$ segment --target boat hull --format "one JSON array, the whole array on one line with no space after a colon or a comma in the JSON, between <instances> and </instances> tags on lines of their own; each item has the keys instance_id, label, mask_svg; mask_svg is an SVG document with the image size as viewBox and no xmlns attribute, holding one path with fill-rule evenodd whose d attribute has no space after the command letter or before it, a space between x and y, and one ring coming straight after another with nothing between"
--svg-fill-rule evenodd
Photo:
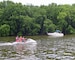
<instances>
[{"instance_id":1,"label":"boat hull","mask_svg":"<svg viewBox=\"0 0 75 60\"><path fill-rule=\"evenodd\" d=\"M63 37L65 35L63 33L59 33L56 32L52 33L47 33L47 35L57 37Z\"/></svg>"}]
</instances>

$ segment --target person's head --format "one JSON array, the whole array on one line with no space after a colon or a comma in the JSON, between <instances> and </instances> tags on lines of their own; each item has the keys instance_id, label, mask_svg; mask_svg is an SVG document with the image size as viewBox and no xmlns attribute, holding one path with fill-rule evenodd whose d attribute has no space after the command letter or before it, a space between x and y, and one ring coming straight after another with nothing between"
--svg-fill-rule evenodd
<instances>
[{"instance_id":1,"label":"person's head","mask_svg":"<svg viewBox=\"0 0 75 60\"><path fill-rule=\"evenodd\" d=\"M16 37L18 37L17 35Z\"/></svg>"},{"instance_id":2,"label":"person's head","mask_svg":"<svg viewBox=\"0 0 75 60\"><path fill-rule=\"evenodd\" d=\"M20 37L22 37L21 35Z\"/></svg>"},{"instance_id":3,"label":"person's head","mask_svg":"<svg viewBox=\"0 0 75 60\"><path fill-rule=\"evenodd\" d=\"M22 36L23 38L25 37L23 36Z\"/></svg>"}]
</instances>

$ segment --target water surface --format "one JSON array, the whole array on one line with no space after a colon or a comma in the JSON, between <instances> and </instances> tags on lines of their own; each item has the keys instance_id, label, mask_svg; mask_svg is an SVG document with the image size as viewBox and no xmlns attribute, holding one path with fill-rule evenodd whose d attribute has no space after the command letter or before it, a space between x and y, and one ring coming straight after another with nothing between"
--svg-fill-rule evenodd
<instances>
[{"instance_id":1,"label":"water surface","mask_svg":"<svg viewBox=\"0 0 75 60\"><path fill-rule=\"evenodd\" d=\"M33 47L31 46L33 45L28 46L27 44L27 47L24 43L24 45L16 45L12 46L14 45L10 45L7 43L11 43L15 41L15 37L0 37L0 60L75 60L75 35L67 35L63 37L58 37L44 36L26 36L27 38L31 38L37 41L37 46ZM1 45L2 42L2 44L6 43L9 45Z\"/></svg>"}]
</instances>

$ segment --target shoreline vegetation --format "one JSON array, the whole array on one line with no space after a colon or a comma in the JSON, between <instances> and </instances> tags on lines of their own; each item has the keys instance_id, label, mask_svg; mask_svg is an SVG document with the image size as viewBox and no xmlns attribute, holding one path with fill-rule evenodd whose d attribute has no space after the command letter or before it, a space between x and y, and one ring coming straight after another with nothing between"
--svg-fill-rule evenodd
<instances>
[{"instance_id":1,"label":"shoreline vegetation","mask_svg":"<svg viewBox=\"0 0 75 60\"><path fill-rule=\"evenodd\" d=\"M64 4L66 5L58 5L55 3L50 4L47 6L42 5L40 6L27 5L23 5L20 3L15 3L11 1L2 1L4 2L0 2L0 36L17 36L17 35L21 36L19 35L23 36L27 36L42 35L46 35L47 32L53 32L58 29L59 30L63 32L65 34L75 34L75 4L70 5Z\"/></svg>"}]
</instances>

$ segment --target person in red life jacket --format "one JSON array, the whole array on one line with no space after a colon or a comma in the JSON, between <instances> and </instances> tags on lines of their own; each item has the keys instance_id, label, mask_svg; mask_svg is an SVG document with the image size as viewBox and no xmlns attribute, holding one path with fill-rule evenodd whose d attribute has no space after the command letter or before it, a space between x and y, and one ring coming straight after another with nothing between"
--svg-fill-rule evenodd
<instances>
[{"instance_id":1,"label":"person in red life jacket","mask_svg":"<svg viewBox=\"0 0 75 60\"><path fill-rule=\"evenodd\" d=\"M22 40L24 42L26 42L27 38L26 39L23 35Z\"/></svg>"},{"instance_id":2,"label":"person in red life jacket","mask_svg":"<svg viewBox=\"0 0 75 60\"><path fill-rule=\"evenodd\" d=\"M22 37L23 36L18 37L17 35L16 40L16 42L26 42L27 38L24 38L24 36Z\"/></svg>"},{"instance_id":3,"label":"person in red life jacket","mask_svg":"<svg viewBox=\"0 0 75 60\"><path fill-rule=\"evenodd\" d=\"M20 42L22 42L22 36L20 36L19 41Z\"/></svg>"},{"instance_id":4,"label":"person in red life jacket","mask_svg":"<svg viewBox=\"0 0 75 60\"><path fill-rule=\"evenodd\" d=\"M16 36L16 42L19 42L19 38L20 37Z\"/></svg>"}]
</instances>

